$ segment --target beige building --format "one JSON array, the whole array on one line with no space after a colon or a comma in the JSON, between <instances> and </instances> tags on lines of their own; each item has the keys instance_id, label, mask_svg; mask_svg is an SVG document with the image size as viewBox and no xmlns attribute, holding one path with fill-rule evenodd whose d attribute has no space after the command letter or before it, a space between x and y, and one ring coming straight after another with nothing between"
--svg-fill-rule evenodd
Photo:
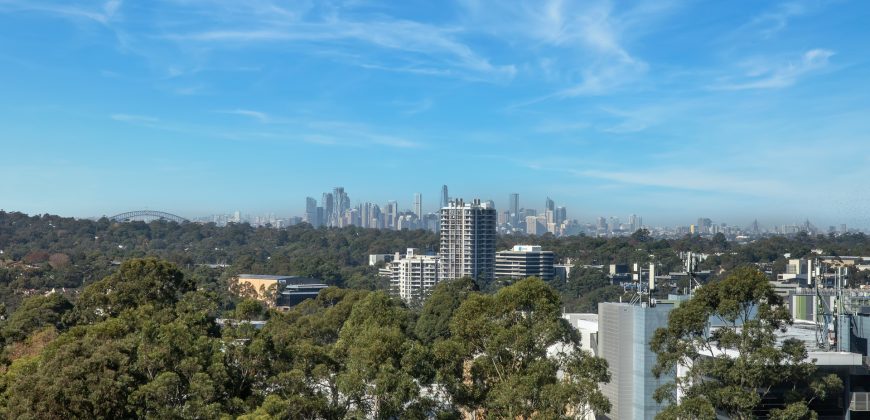
<instances>
[{"instance_id":1,"label":"beige building","mask_svg":"<svg viewBox=\"0 0 870 420\"><path fill-rule=\"evenodd\" d=\"M417 249L409 248L404 258L397 254L394 259L387 267L387 275L390 279L391 293L407 303L421 302L427 298L439 281L439 257L432 255L421 255Z\"/></svg>"},{"instance_id":2,"label":"beige building","mask_svg":"<svg viewBox=\"0 0 870 420\"><path fill-rule=\"evenodd\" d=\"M241 296L253 298L263 302L272 307L274 306L277 296L287 283L297 278L296 276L261 275L249 274L240 274L236 277L235 286L238 289L234 292Z\"/></svg>"}]
</instances>

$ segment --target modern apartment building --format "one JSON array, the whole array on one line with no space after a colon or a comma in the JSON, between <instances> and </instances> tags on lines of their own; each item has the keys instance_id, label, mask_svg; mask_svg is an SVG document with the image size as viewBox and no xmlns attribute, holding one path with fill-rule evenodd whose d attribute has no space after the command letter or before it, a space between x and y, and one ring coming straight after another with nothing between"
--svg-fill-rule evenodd
<instances>
[{"instance_id":1,"label":"modern apartment building","mask_svg":"<svg viewBox=\"0 0 870 420\"><path fill-rule=\"evenodd\" d=\"M405 256L396 255L394 259L387 267L389 273L391 293L408 303L420 302L426 298L439 281L439 257L432 255L422 255L415 248L408 248Z\"/></svg>"},{"instance_id":2,"label":"modern apartment building","mask_svg":"<svg viewBox=\"0 0 870 420\"><path fill-rule=\"evenodd\" d=\"M441 280L450 280L465 277L489 281L494 278L495 249L497 222L497 212L492 206L477 199L470 203L466 203L461 199L450 202L447 207L441 208L441 227L440 236Z\"/></svg>"},{"instance_id":3,"label":"modern apartment building","mask_svg":"<svg viewBox=\"0 0 870 420\"><path fill-rule=\"evenodd\" d=\"M495 278L505 278L520 279L534 276L548 281L554 278L554 253L551 251L543 251L540 246L530 245L516 245L510 250L496 252L495 267Z\"/></svg>"}]
</instances>

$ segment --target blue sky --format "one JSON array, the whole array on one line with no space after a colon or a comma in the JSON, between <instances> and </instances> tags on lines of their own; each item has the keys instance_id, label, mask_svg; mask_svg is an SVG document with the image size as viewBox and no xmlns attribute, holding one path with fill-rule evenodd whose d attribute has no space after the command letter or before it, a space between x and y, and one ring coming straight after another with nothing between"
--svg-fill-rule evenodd
<instances>
[{"instance_id":1,"label":"blue sky","mask_svg":"<svg viewBox=\"0 0 870 420\"><path fill-rule=\"evenodd\" d=\"M164 210L187 216L224 212L300 214L307 194L315 197L337 185L344 185L354 202L396 200L410 208L414 191L423 192L425 208L434 209L441 184L449 185L452 196L490 198L505 207L509 192L519 192L523 206L540 208L548 195L583 222L601 215L641 214L647 224L689 224L700 215L731 224L813 221L823 226L842 223L869 228L870 127L870 3L863 1L488 1L288 2L264 0L74 1L0 0L0 209L87 217L143 208Z\"/></svg>"}]
</instances>

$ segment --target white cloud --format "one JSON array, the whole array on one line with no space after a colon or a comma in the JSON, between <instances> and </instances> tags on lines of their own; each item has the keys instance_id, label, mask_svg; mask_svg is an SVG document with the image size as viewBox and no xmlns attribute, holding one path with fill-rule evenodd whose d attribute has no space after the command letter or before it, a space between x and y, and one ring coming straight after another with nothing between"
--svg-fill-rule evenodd
<instances>
[{"instance_id":1,"label":"white cloud","mask_svg":"<svg viewBox=\"0 0 870 420\"><path fill-rule=\"evenodd\" d=\"M611 1L595 0L575 2L559 0L506 2L477 0L464 2L468 16L463 25L499 38L535 57L533 62L524 67L549 83L559 85L550 93L513 106L525 106L548 100L583 96L606 95L639 81L648 71L650 65L630 51L627 38L648 32L659 18L669 13L675 6L672 2L662 0L655 2L641 1L617 11Z\"/></svg>"},{"instance_id":2,"label":"white cloud","mask_svg":"<svg viewBox=\"0 0 870 420\"><path fill-rule=\"evenodd\" d=\"M748 24L744 25L740 30L749 30L756 31L763 38L770 38L786 28L792 18L807 14L811 8L806 2L798 1L790 1L788 2L780 3L771 10L754 17Z\"/></svg>"},{"instance_id":3,"label":"white cloud","mask_svg":"<svg viewBox=\"0 0 870 420\"><path fill-rule=\"evenodd\" d=\"M44 13L75 20L88 20L97 22L101 24L108 24L121 8L122 0L109 0L102 4L101 8L89 8L72 6L65 2L8 1L0 1L0 10L5 10L31 12Z\"/></svg>"},{"instance_id":4,"label":"white cloud","mask_svg":"<svg viewBox=\"0 0 870 420\"><path fill-rule=\"evenodd\" d=\"M272 118L268 114L261 112L252 110L242 109L234 109L236 110L221 111L217 111L220 113L236 115L247 117L251 118L259 122L264 123L272 122Z\"/></svg>"},{"instance_id":5,"label":"white cloud","mask_svg":"<svg viewBox=\"0 0 870 420\"><path fill-rule=\"evenodd\" d=\"M271 43L291 44L298 49L304 47L304 43L326 44L341 47L347 42L355 42L381 50L401 53L397 65L381 63L372 64L372 68L385 67L402 69L405 63L424 62L426 67L454 69L458 73L470 73L510 79L516 74L516 67L510 64L496 65L458 39L459 28L446 28L414 21L382 18L369 21L358 21L334 17L325 19L302 22L287 22L263 25L263 22L242 22L241 25L257 28L219 28L203 31L171 34L166 38L185 43L207 43L212 48L229 48L234 44ZM367 54L372 60L376 60L376 54Z\"/></svg>"},{"instance_id":6,"label":"white cloud","mask_svg":"<svg viewBox=\"0 0 870 420\"><path fill-rule=\"evenodd\" d=\"M748 60L740 64L744 74L740 77L723 80L718 84L711 87L715 90L776 89L792 86L802 77L828 66L829 60L836 53L826 49L812 49L802 54L798 60L781 63L771 63L765 59L758 59Z\"/></svg>"}]
</instances>

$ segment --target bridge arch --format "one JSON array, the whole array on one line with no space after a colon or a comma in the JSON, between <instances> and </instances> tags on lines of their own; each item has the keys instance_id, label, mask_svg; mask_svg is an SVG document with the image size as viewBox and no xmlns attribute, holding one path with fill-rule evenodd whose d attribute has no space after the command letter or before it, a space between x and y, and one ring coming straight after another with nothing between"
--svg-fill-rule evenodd
<instances>
[{"instance_id":1,"label":"bridge arch","mask_svg":"<svg viewBox=\"0 0 870 420\"><path fill-rule=\"evenodd\" d=\"M188 220L182 217L169 213L159 211L145 210L137 210L118 214L110 217L110 220L121 222L134 221L142 221L149 222L155 220L163 220L172 221L178 223L188 222Z\"/></svg>"}]
</instances>

